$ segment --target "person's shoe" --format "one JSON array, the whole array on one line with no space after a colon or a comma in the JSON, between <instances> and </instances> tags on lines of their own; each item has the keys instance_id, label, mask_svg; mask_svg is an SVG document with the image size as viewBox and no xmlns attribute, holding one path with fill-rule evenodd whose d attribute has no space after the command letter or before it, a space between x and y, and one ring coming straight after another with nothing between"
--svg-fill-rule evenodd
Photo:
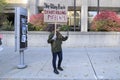
<instances>
[{"instance_id":1,"label":"person's shoe","mask_svg":"<svg viewBox=\"0 0 120 80\"><path fill-rule=\"evenodd\" d=\"M63 68L62 67L58 67L58 70L63 71Z\"/></svg>"},{"instance_id":2,"label":"person's shoe","mask_svg":"<svg viewBox=\"0 0 120 80\"><path fill-rule=\"evenodd\" d=\"M58 74L60 73L56 70L54 70L55 75L56 74Z\"/></svg>"}]
</instances>

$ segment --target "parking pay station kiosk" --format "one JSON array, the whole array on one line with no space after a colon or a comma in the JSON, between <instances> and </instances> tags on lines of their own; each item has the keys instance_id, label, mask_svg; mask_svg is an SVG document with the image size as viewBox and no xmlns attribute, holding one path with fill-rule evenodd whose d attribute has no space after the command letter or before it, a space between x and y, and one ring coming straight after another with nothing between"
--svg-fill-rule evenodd
<instances>
[{"instance_id":1,"label":"parking pay station kiosk","mask_svg":"<svg viewBox=\"0 0 120 80\"><path fill-rule=\"evenodd\" d=\"M28 29L27 22L27 9L19 7L16 7L15 10L15 51L20 54L20 62L18 66L17 65L18 69L22 69L27 67L28 66L24 64L24 50L28 49L27 48L27 41L28 43L27 38L27 33Z\"/></svg>"}]
</instances>

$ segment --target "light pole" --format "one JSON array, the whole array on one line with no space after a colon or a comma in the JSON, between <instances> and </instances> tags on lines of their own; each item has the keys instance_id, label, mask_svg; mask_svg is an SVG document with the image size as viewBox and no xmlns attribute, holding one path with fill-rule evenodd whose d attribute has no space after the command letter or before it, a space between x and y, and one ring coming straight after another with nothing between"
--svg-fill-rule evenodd
<instances>
[{"instance_id":1,"label":"light pole","mask_svg":"<svg viewBox=\"0 0 120 80\"><path fill-rule=\"evenodd\" d=\"M74 0L74 32L76 29L76 0Z\"/></svg>"},{"instance_id":2,"label":"light pole","mask_svg":"<svg viewBox=\"0 0 120 80\"><path fill-rule=\"evenodd\" d=\"M100 6L100 0L97 0L97 14L99 14Z\"/></svg>"}]
</instances>

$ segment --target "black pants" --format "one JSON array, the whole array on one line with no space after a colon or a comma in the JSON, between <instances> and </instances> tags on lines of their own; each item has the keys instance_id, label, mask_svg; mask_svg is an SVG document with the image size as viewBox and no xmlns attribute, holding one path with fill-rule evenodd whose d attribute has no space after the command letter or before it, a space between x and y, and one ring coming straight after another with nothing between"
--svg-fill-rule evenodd
<instances>
[{"instance_id":1,"label":"black pants","mask_svg":"<svg viewBox=\"0 0 120 80\"><path fill-rule=\"evenodd\" d=\"M59 52L53 53L52 52L53 60L52 58L52 63L54 70L56 69L56 65L57 57L58 55L58 63L57 67L61 67L61 63L63 58L62 55L62 51Z\"/></svg>"}]
</instances>

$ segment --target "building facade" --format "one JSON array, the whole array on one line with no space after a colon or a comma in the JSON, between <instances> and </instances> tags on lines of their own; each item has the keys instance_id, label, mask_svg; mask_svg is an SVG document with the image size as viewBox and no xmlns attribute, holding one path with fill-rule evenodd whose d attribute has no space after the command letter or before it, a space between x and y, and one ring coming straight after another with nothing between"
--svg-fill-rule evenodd
<instances>
[{"instance_id":1,"label":"building facade","mask_svg":"<svg viewBox=\"0 0 120 80\"><path fill-rule=\"evenodd\" d=\"M74 28L74 24L75 22L75 30L77 30L77 29L82 32L86 32L89 31L89 27L92 20L97 13L99 8L100 11L103 10L109 10L117 12L119 15L120 11L120 0L6 0L9 4L9 5L5 11L5 13L10 15L10 19L15 19L13 18L14 16L14 8L17 7L23 7L28 9L28 16L32 16L30 15L41 13L43 10L44 2L47 2L45 1L52 3L60 3L68 6L68 25L73 26ZM99 7L98 6L99 3Z\"/></svg>"}]
</instances>

